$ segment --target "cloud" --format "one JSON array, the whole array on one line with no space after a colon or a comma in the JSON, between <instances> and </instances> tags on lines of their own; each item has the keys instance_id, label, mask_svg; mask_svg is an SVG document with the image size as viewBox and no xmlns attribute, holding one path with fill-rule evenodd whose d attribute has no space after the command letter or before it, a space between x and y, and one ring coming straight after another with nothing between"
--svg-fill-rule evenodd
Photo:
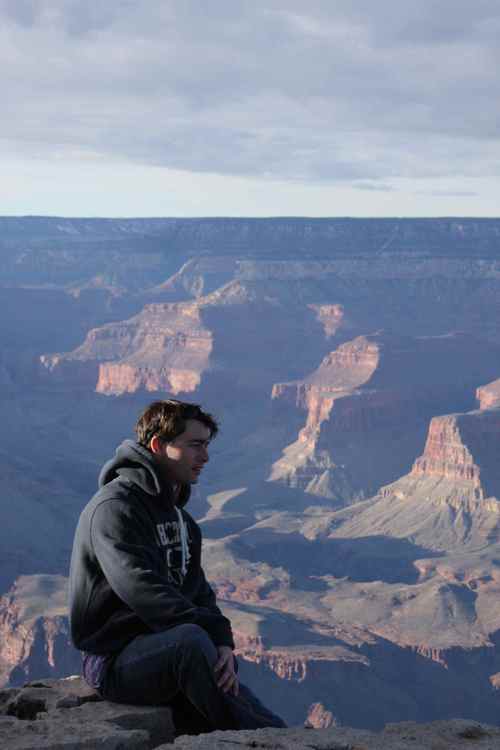
<instances>
[{"instance_id":1,"label":"cloud","mask_svg":"<svg viewBox=\"0 0 500 750\"><path fill-rule=\"evenodd\" d=\"M423 191L416 191L416 194L419 195L439 197L476 197L480 194L478 192L469 190L425 190Z\"/></svg>"},{"instance_id":2,"label":"cloud","mask_svg":"<svg viewBox=\"0 0 500 750\"><path fill-rule=\"evenodd\" d=\"M375 192L394 192L394 187L383 183L371 182L355 182L353 185L354 189Z\"/></svg>"},{"instance_id":3,"label":"cloud","mask_svg":"<svg viewBox=\"0 0 500 750\"><path fill-rule=\"evenodd\" d=\"M0 133L4 147L32 157L63 159L68 155L117 159L190 171L318 183L351 182L359 189L385 191L384 180L410 178L500 176L500 148L497 137L500 103L497 93L497 71L500 65L500 8L495 0L424 0L411 4L397 0L317 2L284 1L241 3L218 0L208 3L191 0L150 0L146 4L123 0L0 0L0 59L5 78L2 88L4 106Z\"/></svg>"}]
</instances>

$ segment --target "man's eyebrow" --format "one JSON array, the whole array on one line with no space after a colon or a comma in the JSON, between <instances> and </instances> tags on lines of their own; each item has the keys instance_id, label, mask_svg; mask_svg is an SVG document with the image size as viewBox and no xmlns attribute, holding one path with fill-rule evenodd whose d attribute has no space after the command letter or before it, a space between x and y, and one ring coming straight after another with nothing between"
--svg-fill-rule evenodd
<instances>
[{"instance_id":1,"label":"man's eyebrow","mask_svg":"<svg viewBox=\"0 0 500 750\"><path fill-rule=\"evenodd\" d=\"M188 442L192 444L201 444L210 443L211 439L212 438L209 438L205 440L199 439L190 439Z\"/></svg>"}]
</instances>

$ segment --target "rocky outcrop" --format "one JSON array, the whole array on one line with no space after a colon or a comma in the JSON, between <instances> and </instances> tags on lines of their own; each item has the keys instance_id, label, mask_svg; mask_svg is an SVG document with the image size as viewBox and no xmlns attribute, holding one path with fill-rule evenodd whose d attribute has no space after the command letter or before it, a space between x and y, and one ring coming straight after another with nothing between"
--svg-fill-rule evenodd
<instances>
[{"instance_id":1,"label":"rocky outcrop","mask_svg":"<svg viewBox=\"0 0 500 750\"><path fill-rule=\"evenodd\" d=\"M476 394L477 399L479 402L480 409L487 409L500 407L500 378L494 381L477 389Z\"/></svg>"},{"instance_id":2,"label":"rocky outcrop","mask_svg":"<svg viewBox=\"0 0 500 750\"><path fill-rule=\"evenodd\" d=\"M147 297L152 298L157 302L170 300L179 301L193 298L198 299L214 291L227 283L236 275L238 267L238 261L234 258L211 256L202 256L189 259L182 267L160 285L154 287L146 292Z\"/></svg>"},{"instance_id":3,"label":"rocky outcrop","mask_svg":"<svg viewBox=\"0 0 500 750\"><path fill-rule=\"evenodd\" d=\"M500 730L496 727L464 720L455 719L424 724L413 722L404 722L400 724L389 724L380 734L340 727L325 729L263 729L255 731L231 732L216 732L209 735L195 738L182 737L175 741L173 748L183 750L240 750L246 748L267 748L271 750L309 750L313 748L324 750L464 750L473 746L482 750L492 750L500 741ZM167 750L168 746L164 746L161 750Z\"/></svg>"},{"instance_id":4,"label":"rocky outcrop","mask_svg":"<svg viewBox=\"0 0 500 750\"><path fill-rule=\"evenodd\" d=\"M296 356L296 336L303 340L302 357L312 362L325 348L325 342L341 330L349 327L342 305L298 303L287 289L262 286L235 279L192 301L147 304L140 313L130 319L91 330L81 346L67 354L44 354L40 359L44 382L91 390L107 395L119 395L138 392L192 393L199 390L203 380L217 381L216 390L231 384L233 390L239 386L264 392L269 389L276 374L286 371L294 374L302 367ZM158 298L180 294L176 280L173 287L160 287L148 293L149 297ZM193 267L210 263L196 260L191 263ZM182 279L187 269L180 269Z\"/></svg>"},{"instance_id":5,"label":"rocky outcrop","mask_svg":"<svg viewBox=\"0 0 500 750\"><path fill-rule=\"evenodd\" d=\"M104 701L79 678L71 677L63 680L39 680L19 689L2 690L0 694L0 741L3 747L13 750L87 750L98 747L107 750L149 750L167 742L172 743L176 734L171 708L163 707L121 705Z\"/></svg>"},{"instance_id":6,"label":"rocky outcrop","mask_svg":"<svg viewBox=\"0 0 500 750\"><path fill-rule=\"evenodd\" d=\"M62 355L42 355L41 365L47 372L72 386L84 385L106 395L118 395L139 390L154 391L166 391L174 394L193 392L200 383L203 373L207 369L212 348L212 336L201 320L199 307L194 303L148 304L140 314L124 322L109 324L101 328L90 331L84 343L70 354Z\"/></svg>"},{"instance_id":7,"label":"rocky outcrop","mask_svg":"<svg viewBox=\"0 0 500 750\"><path fill-rule=\"evenodd\" d=\"M273 388L271 398L283 400L307 411L310 429L314 429L322 418L323 412L327 416L332 407L335 400L367 382L373 374L378 364L380 352L376 342L364 336L342 345L338 349L325 357L316 371L302 381L276 384Z\"/></svg>"},{"instance_id":8,"label":"rocky outcrop","mask_svg":"<svg viewBox=\"0 0 500 750\"><path fill-rule=\"evenodd\" d=\"M306 421L295 442L284 449L283 456L273 465L269 478L342 503L350 502L374 494L380 486L391 481L408 470L423 436L425 418L442 409L445 403L465 404L474 392L480 373L493 372L498 354L495 348L463 335L410 339L404 339L383 334L360 337L345 343L325 357L318 369L302 381L275 384L271 398L291 408L307 411Z\"/></svg>"},{"instance_id":9,"label":"rocky outcrop","mask_svg":"<svg viewBox=\"0 0 500 750\"><path fill-rule=\"evenodd\" d=\"M332 712L325 708L322 703L319 702L311 704L305 724L305 726L315 729L326 729L333 726L336 726L337 723Z\"/></svg>"},{"instance_id":10,"label":"rocky outcrop","mask_svg":"<svg viewBox=\"0 0 500 750\"><path fill-rule=\"evenodd\" d=\"M341 327L345 325L345 311L343 306L339 304L326 304L316 305L312 304L308 306L316 313L318 319L323 326L325 333L327 339L335 335Z\"/></svg>"},{"instance_id":11,"label":"rocky outcrop","mask_svg":"<svg viewBox=\"0 0 500 750\"><path fill-rule=\"evenodd\" d=\"M490 498L496 498L500 504L500 410L484 410L479 412L474 412L436 417L431 420L428 436L423 455L415 461L411 473L413 477L438 477L463 486L465 495L469 489L470 497L481 501Z\"/></svg>"},{"instance_id":12,"label":"rocky outcrop","mask_svg":"<svg viewBox=\"0 0 500 750\"><path fill-rule=\"evenodd\" d=\"M168 750L173 747L188 750L198 748L220 750L262 747L307 750L312 747L359 750L428 750L435 747L441 750L458 750L473 745L481 750L489 750L500 743L500 728L486 724L465 720L439 721L428 724L409 722L389 724L378 733L335 726L331 712L316 702L311 708L307 728L269 729L217 732L192 736L176 726L176 712L165 706L136 706L112 703L102 700L78 678L71 677L64 680L32 682L21 689L4 690L0 694L0 739L2 746L11 750L91 750L96 747L105 750Z\"/></svg>"},{"instance_id":13,"label":"rocky outcrop","mask_svg":"<svg viewBox=\"0 0 500 750\"><path fill-rule=\"evenodd\" d=\"M21 685L27 680L40 677L55 677L70 674L80 669L81 659L80 654L71 646L67 616L67 580L61 576L37 575L39 576L23 576L18 579L7 594L0 598L0 687L7 685Z\"/></svg>"}]
</instances>

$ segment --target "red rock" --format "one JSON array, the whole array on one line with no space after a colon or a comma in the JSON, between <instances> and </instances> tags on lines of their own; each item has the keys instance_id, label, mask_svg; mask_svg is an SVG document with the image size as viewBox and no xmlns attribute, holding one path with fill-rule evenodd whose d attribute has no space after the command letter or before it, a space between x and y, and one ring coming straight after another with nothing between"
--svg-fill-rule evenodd
<instances>
[{"instance_id":1,"label":"red rock","mask_svg":"<svg viewBox=\"0 0 500 750\"><path fill-rule=\"evenodd\" d=\"M66 598L67 580L61 576L21 576L7 593L0 598L0 687L9 684L21 684L32 677L57 677L80 670L81 656L70 644L66 607Z\"/></svg>"},{"instance_id":2,"label":"red rock","mask_svg":"<svg viewBox=\"0 0 500 750\"><path fill-rule=\"evenodd\" d=\"M473 490L476 497L481 500L491 496L500 497L500 411L493 410L435 417L431 421L423 455L415 461L411 473L415 477L430 477L435 476L466 483Z\"/></svg>"},{"instance_id":3,"label":"red rock","mask_svg":"<svg viewBox=\"0 0 500 750\"><path fill-rule=\"evenodd\" d=\"M140 389L151 391L167 391L172 393L191 392L199 385L203 372L207 369L212 348L212 335L200 319L200 307L195 303L148 304L139 315L119 323L112 323L89 332L84 343L77 349L67 355L44 355L40 362L51 374L60 374L62 380L67 379L72 386L81 383L107 395L117 395L134 392Z\"/></svg>"},{"instance_id":4,"label":"red rock","mask_svg":"<svg viewBox=\"0 0 500 750\"><path fill-rule=\"evenodd\" d=\"M463 334L413 339L374 334L358 337L342 345L325 357L317 370L303 380L276 384L272 392L272 400L307 413L306 421L295 442L285 448L282 458L273 465L269 478L345 503L374 494L381 485L391 482L410 468L426 426L424 420L443 408L445 404L463 404L467 393L473 393L482 372L491 372L499 358L496 348ZM476 476L471 462L461 469L464 476ZM421 461L415 471L423 470ZM454 452L451 442L448 451ZM430 465L427 456L423 461Z\"/></svg>"},{"instance_id":5,"label":"red rock","mask_svg":"<svg viewBox=\"0 0 500 750\"><path fill-rule=\"evenodd\" d=\"M477 399L479 402L481 409L487 409L500 407L500 378L492 382L477 389L476 394Z\"/></svg>"},{"instance_id":6,"label":"red rock","mask_svg":"<svg viewBox=\"0 0 500 750\"><path fill-rule=\"evenodd\" d=\"M233 390L239 386L267 393L279 372L297 372L296 339L303 341L302 355L308 357L308 351L323 352L325 340L332 337L339 328L346 326L343 308L339 305L310 305L293 302L292 308L278 297L283 289L261 288L250 283L235 279L195 301L147 304L137 316L91 330L81 346L67 354L45 354L40 359L43 374L56 383L91 389L107 395L118 395L140 391L178 393L194 393L210 373L215 373L218 391L229 383ZM149 298L165 298L168 288L159 287L149 293ZM191 266L199 271L203 263L198 262ZM182 279L189 270L183 269Z\"/></svg>"},{"instance_id":7,"label":"red rock","mask_svg":"<svg viewBox=\"0 0 500 750\"><path fill-rule=\"evenodd\" d=\"M338 725L332 712L326 709L322 703L317 702L312 704L311 704L305 724L307 726L316 729L326 729Z\"/></svg>"},{"instance_id":8,"label":"red rock","mask_svg":"<svg viewBox=\"0 0 500 750\"><path fill-rule=\"evenodd\" d=\"M339 304L325 304L321 305L309 305L309 308L315 312L319 321L323 325L326 337L329 338L336 334L339 329L345 322L345 316L344 307Z\"/></svg>"}]
</instances>

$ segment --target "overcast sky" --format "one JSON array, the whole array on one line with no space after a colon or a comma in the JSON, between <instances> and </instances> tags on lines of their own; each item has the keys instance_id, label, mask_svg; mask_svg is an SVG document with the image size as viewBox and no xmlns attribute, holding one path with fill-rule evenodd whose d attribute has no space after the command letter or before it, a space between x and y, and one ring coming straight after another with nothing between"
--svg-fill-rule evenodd
<instances>
[{"instance_id":1,"label":"overcast sky","mask_svg":"<svg viewBox=\"0 0 500 750\"><path fill-rule=\"evenodd\" d=\"M489 0L187 0L0 0L0 47L2 114L0 122L1 190L0 213L93 216L307 215L312 216L500 216L500 1Z\"/></svg>"}]
</instances>

